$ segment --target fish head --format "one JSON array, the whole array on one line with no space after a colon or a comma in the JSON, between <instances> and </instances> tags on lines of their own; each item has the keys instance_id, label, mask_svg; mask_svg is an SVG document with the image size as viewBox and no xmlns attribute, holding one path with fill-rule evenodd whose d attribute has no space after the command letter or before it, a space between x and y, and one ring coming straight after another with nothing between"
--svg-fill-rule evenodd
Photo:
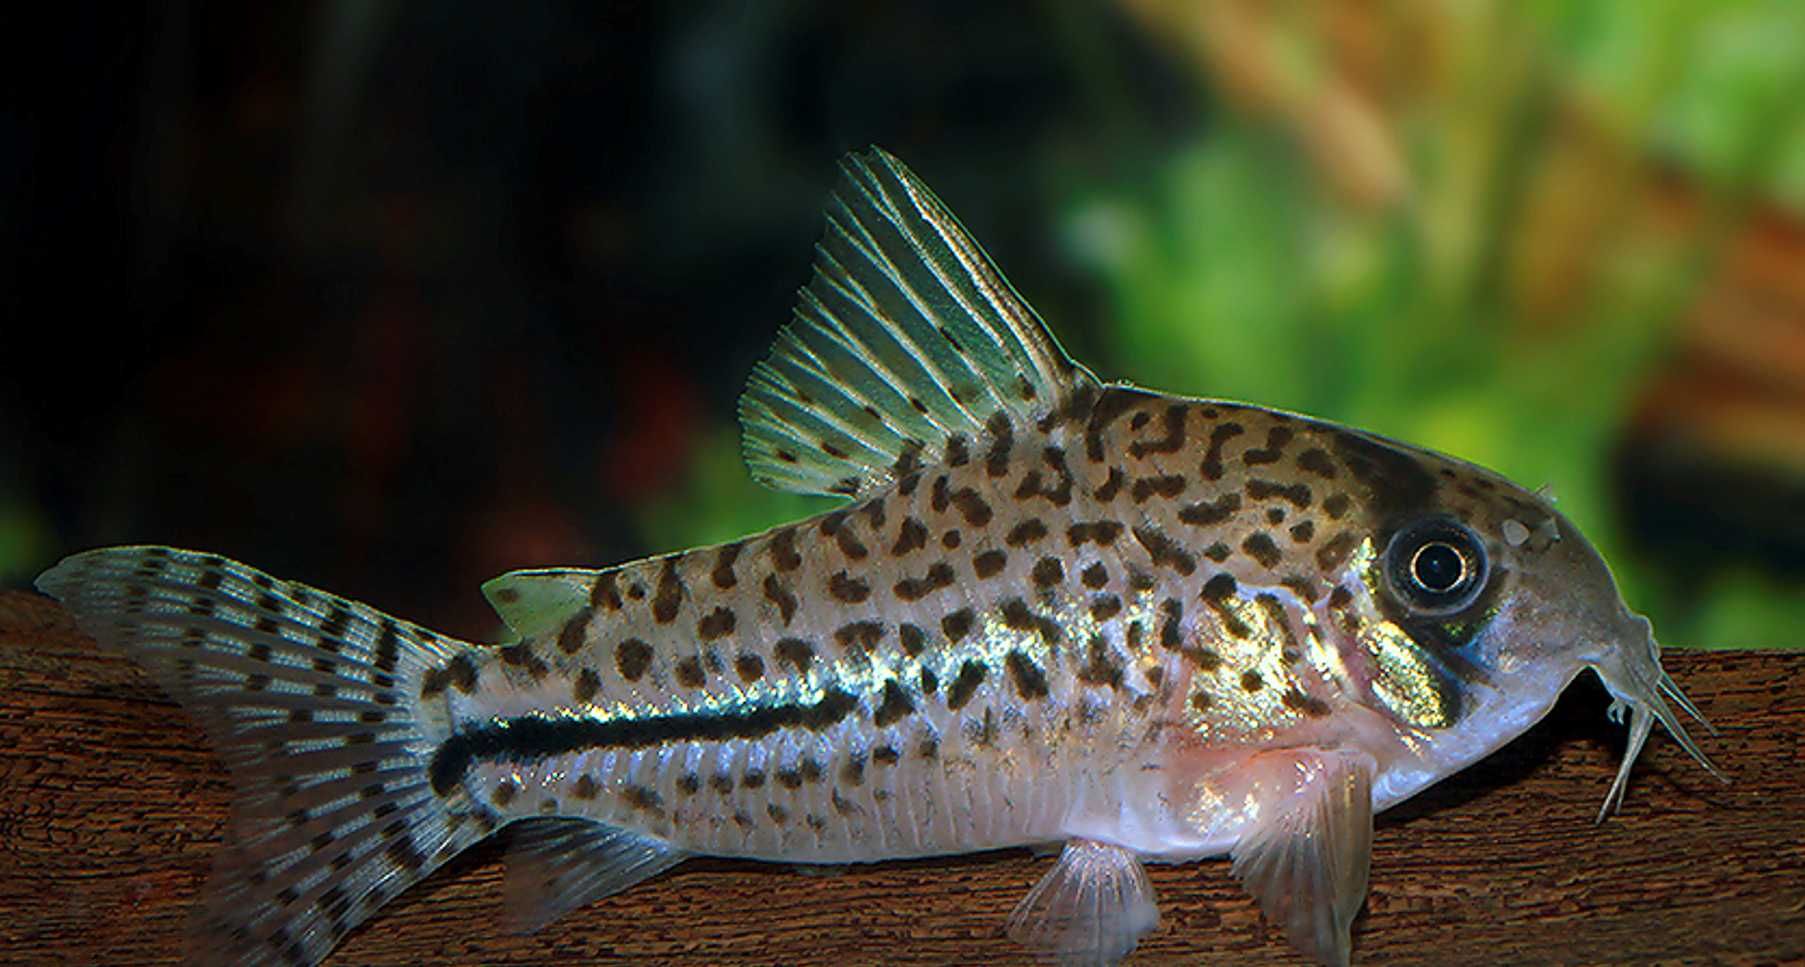
<instances>
[{"instance_id":1,"label":"fish head","mask_svg":"<svg viewBox=\"0 0 1805 967\"><path fill-rule=\"evenodd\" d=\"M1597 674L1613 697L1612 720L1630 719L1630 744L1599 818L1620 804L1631 768L1656 720L1711 774L1723 777L1685 730L1671 703L1710 726L1663 668L1649 621L1629 610L1603 557L1544 492L1532 492L1483 467L1355 431L1342 431L1341 456L1362 486L1366 534L1331 580L1352 615L1337 622L1354 639L1343 643L1364 670L1370 699L1419 738L1422 756L1443 774L1476 760L1523 732L1546 714L1567 684L1587 669Z\"/></svg>"}]
</instances>

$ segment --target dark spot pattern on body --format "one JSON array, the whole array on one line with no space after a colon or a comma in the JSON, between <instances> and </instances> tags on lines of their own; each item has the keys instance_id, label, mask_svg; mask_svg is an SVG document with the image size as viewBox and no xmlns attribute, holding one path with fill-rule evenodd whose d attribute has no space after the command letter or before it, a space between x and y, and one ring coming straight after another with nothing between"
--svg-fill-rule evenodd
<instances>
[{"instance_id":1,"label":"dark spot pattern on body","mask_svg":"<svg viewBox=\"0 0 1805 967\"><path fill-rule=\"evenodd\" d=\"M560 650L567 655L574 654L586 644L588 628L593 618L593 608L586 607L577 613L560 631L557 644Z\"/></svg>"},{"instance_id":2,"label":"dark spot pattern on body","mask_svg":"<svg viewBox=\"0 0 1805 967\"><path fill-rule=\"evenodd\" d=\"M1308 543L1314 538L1314 523L1309 520L1305 520L1289 528L1289 532L1293 543L1304 544Z\"/></svg>"},{"instance_id":3,"label":"dark spot pattern on body","mask_svg":"<svg viewBox=\"0 0 1805 967\"><path fill-rule=\"evenodd\" d=\"M1050 617L1033 612L1021 598L1013 598L1004 602L1001 608L1001 612L1005 625L1014 630L1033 631L1047 643L1057 643L1062 637L1059 625Z\"/></svg>"},{"instance_id":4,"label":"dark spot pattern on body","mask_svg":"<svg viewBox=\"0 0 1805 967\"><path fill-rule=\"evenodd\" d=\"M901 623L899 627L899 639L905 654L911 657L917 657L925 650L926 634L920 627L911 623Z\"/></svg>"},{"instance_id":5,"label":"dark spot pattern on body","mask_svg":"<svg viewBox=\"0 0 1805 967\"><path fill-rule=\"evenodd\" d=\"M1035 701L1048 697L1049 687L1045 672L1035 661L1019 649L1013 649L1005 656L1005 664L1016 690L1023 700Z\"/></svg>"},{"instance_id":6,"label":"dark spot pattern on body","mask_svg":"<svg viewBox=\"0 0 1805 967\"><path fill-rule=\"evenodd\" d=\"M1300 645L1286 609L1277 596L1271 593L1263 593L1255 596L1255 603L1265 614L1269 625L1277 630L1282 640L1282 652L1288 656L1286 660L1296 660Z\"/></svg>"},{"instance_id":7,"label":"dark spot pattern on body","mask_svg":"<svg viewBox=\"0 0 1805 967\"><path fill-rule=\"evenodd\" d=\"M685 592L684 585L677 572L677 558L673 556L665 559L661 569L652 604L652 612L655 621L660 624L669 624L675 620L680 604Z\"/></svg>"},{"instance_id":8,"label":"dark spot pattern on body","mask_svg":"<svg viewBox=\"0 0 1805 967\"><path fill-rule=\"evenodd\" d=\"M1093 491L1093 497L1099 502L1106 503L1114 500L1126 485L1126 475L1121 468L1112 466L1109 471L1106 480Z\"/></svg>"},{"instance_id":9,"label":"dark spot pattern on body","mask_svg":"<svg viewBox=\"0 0 1805 967\"><path fill-rule=\"evenodd\" d=\"M1131 490L1131 498L1136 504L1143 503L1152 498L1172 499L1182 494L1186 486L1186 479L1180 474L1165 474L1155 476L1138 478L1133 484Z\"/></svg>"},{"instance_id":10,"label":"dark spot pattern on body","mask_svg":"<svg viewBox=\"0 0 1805 967\"><path fill-rule=\"evenodd\" d=\"M1086 543L1094 543L1101 547L1111 545L1120 535L1124 528L1121 523L1113 520L1100 520L1088 522L1076 522L1070 525L1067 530L1068 543L1075 549Z\"/></svg>"},{"instance_id":11,"label":"dark spot pattern on body","mask_svg":"<svg viewBox=\"0 0 1805 967\"><path fill-rule=\"evenodd\" d=\"M1071 502L1075 480L1066 462L1064 449L1054 446L1043 447L1042 459L1054 483L1041 487L1039 471L1035 471L1026 476L1015 494L1016 499L1044 498L1057 507L1065 507Z\"/></svg>"},{"instance_id":12,"label":"dark spot pattern on body","mask_svg":"<svg viewBox=\"0 0 1805 967\"><path fill-rule=\"evenodd\" d=\"M788 589L775 573L767 575L763 583L763 592L765 599L771 602L778 610L781 622L788 627L799 605L798 599Z\"/></svg>"},{"instance_id":13,"label":"dark spot pattern on body","mask_svg":"<svg viewBox=\"0 0 1805 967\"><path fill-rule=\"evenodd\" d=\"M1181 522L1196 526L1213 526L1225 523L1233 517L1241 508L1241 499L1239 493L1225 493L1213 501L1203 501L1191 504L1180 510L1179 517Z\"/></svg>"},{"instance_id":14,"label":"dark spot pattern on body","mask_svg":"<svg viewBox=\"0 0 1805 967\"><path fill-rule=\"evenodd\" d=\"M874 712L873 722L877 728L887 728L911 714L916 710L906 690L894 678L886 681L880 702Z\"/></svg>"},{"instance_id":15,"label":"dark spot pattern on body","mask_svg":"<svg viewBox=\"0 0 1805 967\"><path fill-rule=\"evenodd\" d=\"M1040 541L1047 536L1048 530L1044 522L1037 518L1031 518L1018 524L1009 530L1005 538L1005 544L1014 548L1019 548Z\"/></svg>"},{"instance_id":16,"label":"dark spot pattern on body","mask_svg":"<svg viewBox=\"0 0 1805 967\"><path fill-rule=\"evenodd\" d=\"M948 687L946 697L948 708L955 711L961 709L972 697L986 677L986 667L981 663L974 660L967 660L962 664L958 673Z\"/></svg>"},{"instance_id":17,"label":"dark spot pattern on body","mask_svg":"<svg viewBox=\"0 0 1805 967\"><path fill-rule=\"evenodd\" d=\"M743 549L743 543L735 542L721 546L711 576L712 581L716 588L725 590L733 588L737 583L737 577L734 566Z\"/></svg>"},{"instance_id":18,"label":"dark spot pattern on body","mask_svg":"<svg viewBox=\"0 0 1805 967\"><path fill-rule=\"evenodd\" d=\"M1312 492L1308 485L1301 483L1287 485L1264 479L1252 479L1247 482L1246 489L1250 498L1256 500L1266 500L1276 498L1287 501L1300 510L1307 509L1312 501Z\"/></svg>"},{"instance_id":19,"label":"dark spot pattern on body","mask_svg":"<svg viewBox=\"0 0 1805 967\"><path fill-rule=\"evenodd\" d=\"M1312 718L1319 718L1328 716L1331 712L1330 706L1321 700L1304 694L1294 687L1286 691L1282 697L1282 702L1286 707Z\"/></svg>"},{"instance_id":20,"label":"dark spot pattern on body","mask_svg":"<svg viewBox=\"0 0 1805 967\"><path fill-rule=\"evenodd\" d=\"M422 697L429 697L444 691L447 687L451 687L464 694L469 694L474 691L477 678L477 670L468 656L461 654L446 664L443 669L428 672L422 679Z\"/></svg>"},{"instance_id":21,"label":"dark spot pattern on body","mask_svg":"<svg viewBox=\"0 0 1805 967\"><path fill-rule=\"evenodd\" d=\"M1205 584L1201 597L1205 605L1215 614L1224 633L1232 638L1245 639L1252 635L1252 631L1232 605L1238 593L1237 582L1229 575L1225 573L1217 575Z\"/></svg>"},{"instance_id":22,"label":"dark spot pattern on body","mask_svg":"<svg viewBox=\"0 0 1805 967\"><path fill-rule=\"evenodd\" d=\"M970 461L970 452L969 441L966 435L962 433L953 433L947 437L944 451L946 463L952 467L959 467L964 466Z\"/></svg>"},{"instance_id":23,"label":"dark spot pattern on body","mask_svg":"<svg viewBox=\"0 0 1805 967\"><path fill-rule=\"evenodd\" d=\"M891 468L892 477L897 478L919 471L922 467L921 455L924 448L922 441L911 439L905 442ZM874 424L882 425L884 417L874 408L867 406L866 412ZM880 521L873 526L882 526ZM874 502L881 506L881 502Z\"/></svg>"},{"instance_id":24,"label":"dark spot pattern on body","mask_svg":"<svg viewBox=\"0 0 1805 967\"><path fill-rule=\"evenodd\" d=\"M1004 551L997 549L992 549L981 552L974 557L973 562L974 572L979 579L989 579L1002 571L1007 562L1007 555Z\"/></svg>"},{"instance_id":25,"label":"dark spot pattern on body","mask_svg":"<svg viewBox=\"0 0 1805 967\"><path fill-rule=\"evenodd\" d=\"M959 489L952 494L952 504L959 512L967 525L975 527L985 527L993 517L992 509L980 496L975 489L967 487Z\"/></svg>"},{"instance_id":26,"label":"dark spot pattern on body","mask_svg":"<svg viewBox=\"0 0 1805 967\"><path fill-rule=\"evenodd\" d=\"M1014 444L1013 427L1006 413L998 411L989 418L986 424L986 430L992 441L986 460L986 473L992 478L1004 477L1008 471L1009 456Z\"/></svg>"},{"instance_id":27,"label":"dark spot pattern on body","mask_svg":"<svg viewBox=\"0 0 1805 967\"><path fill-rule=\"evenodd\" d=\"M704 641L714 641L732 633L736 625L736 615L726 607L716 607L697 622L697 636Z\"/></svg>"},{"instance_id":28,"label":"dark spot pattern on body","mask_svg":"<svg viewBox=\"0 0 1805 967\"><path fill-rule=\"evenodd\" d=\"M963 639L971 630L975 622L975 614L971 608L962 608L944 616L941 622L942 630L949 642L955 643Z\"/></svg>"},{"instance_id":29,"label":"dark spot pattern on body","mask_svg":"<svg viewBox=\"0 0 1805 967\"><path fill-rule=\"evenodd\" d=\"M1281 584L1307 603L1313 603L1319 599L1322 593L1320 585L1314 580L1304 575L1292 574L1281 579Z\"/></svg>"},{"instance_id":30,"label":"dark spot pattern on body","mask_svg":"<svg viewBox=\"0 0 1805 967\"><path fill-rule=\"evenodd\" d=\"M951 565L943 561L930 566L925 574L918 578L906 578L896 583L893 590L897 598L906 602L915 602L934 592L955 584L955 574Z\"/></svg>"},{"instance_id":31,"label":"dark spot pattern on body","mask_svg":"<svg viewBox=\"0 0 1805 967\"><path fill-rule=\"evenodd\" d=\"M1339 520L1343 518L1351 507L1351 499L1346 493L1337 493L1325 499L1323 503L1323 509L1330 519Z\"/></svg>"},{"instance_id":32,"label":"dark spot pattern on body","mask_svg":"<svg viewBox=\"0 0 1805 967\"><path fill-rule=\"evenodd\" d=\"M1195 559L1183 546L1149 523L1132 528L1131 533L1148 553L1154 566L1170 568L1183 576L1188 576L1195 571Z\"/></svg>"},{"instance_id":33,"label":"dark spot pattern on body","mask_svg":"<svg viewBox=\"0 0 1805 967\"><path fill-rule=\"evenodd\" d=\"M1326 451L1320 448L1311 448L1301 453L1296 461L1299 469L1326 480L1334 480L1338 478L1339 472L1335 464Z\"/></svg>"},{"instance_id":34,"label":"dark spot pattern on body","mask_svg":"<svg viewBox=\"0 0 1805 967\"><path fill-rule=\"evenodd\" d=\"M737 655L734 661L735 672L743 683L751 683L757 681L764 676L764 662L761 656L753 653L746 652Z\"/></svg>"},{"instance_id":35,"label":"dark spot pattern on body","mask_svg":"<svg viewBox=\"0 0 1805 967\"><path fill-rule=\"evenodd\" d=\"M599 677L593 669L584 668L579 673L573 687L573 698L577 704L588 704L599 691L600 685Z\"/></svg>"},{"instance_id":36,"label":"dark spot pattern on body","mask_svg":"<svg viewBox=\"0 0 1805 967\"><path fill-rule=\"evenodd\" d=\"M1093 596L1089 608L1092 619L1099 622L1106 622L1121 613L1123 605L1119 596L1112 594L1100 594Z\"/></svg>"},{"instance_id":37,"label":"dark spot pattern on body","mask_svg":"<svg viewBox=\"0 0 1805 967\"><path fill-rule=\"evenodd\" d=\"M630 682L636 682L642 678L649 669L653 656L652 650L648 644L637 638L628 638L619 643L615 650L615 657L617 670L623 679Z\"/></svg>"},{"instance_id":38,"label":"dark spot pattern on body","mask_svg":"<svg viewBox=\"0 0 1805 967\"><path fill-rule=\"evenodd\" d=\"M1268 430L1265 446L1261 448L1250 448L1243 453L1243 463L1250 467L1276 463L1281 459L1285 447L1294 436L1293 430L1283 426L1275 426Z\"/></svg>"},{"instance_id":39,"label":"dark spot pattern on body","mask_svg":"<svg viewBox=\"0 0 1805 967\"><path fill-rule=\"evenodd\" d=\"M788 664L800 673L807 673L815 657L815 649L807 642L799 638L789 637L778 640L774 647L774 653L779 660Z\"/></svg>"},{"instance_id":40,"label":"dark spot pattern on body","mask_svg":"<svg viewBox=\"0 0 1805 967\"><path fill-rule=\"evenodd\" d=\"M1124 677L1124 669L1112 652L1108 640L1101 634L1093 634L1087 642L1087 661L1077 672L1078 680L1089 685L1119 689Z\"/></svg>"},{"instance_id":41,"label":"dark spot pattern on body","mask_svg":"<svg viewBox=\"0 0 1805 967\"><path fill-rule=\"evenodd\" d=\"M1086 456L1093 463L1102 462L1106 457L1103 441L1103 434L1110 424L1134 407L1139 402L1148 398L1145 394L1120 388L1110 387L1104 389L1091 408L1086 424L1085 435Z\"/></svg>"},{"instance_id":42,"label":"dark spot pattern on body","mask_svg":"<svg viewBox=\"0 0 1805 967\"><path fill-rule=\"evenodd\" d=\"M886 526L888 518L884 499L873 499L864 504L862 510L867 521L875 536Z\"/></svg>"},{"instance_id":43,"label":"dark spot pattern on body","mask_svg":"<svg viewBox=\"0 0 1805 967\"><path fill-rule=\"evenodd\" d=\"M1229 422L1217 424L1211 430L1205 455L1200 464L1200 473L1207 480L1220 480L1224 473L1222 458L1223 447L1229 441L1245 432L1244 428L1238 423Z\"/></svg>"},{"instance_id":44,"label":"dark spot pattern on body","mask_svg":"<svg viewBox=\"0 0 1805 967\"><path fill-rule=\"evenodd\" d=\"M864 620L845 624L835 631L834 638L837 645L844 651L870 652L883 639L884 627L880 622L873 620Z\"/></svg>"},{"instance_id":45,"label":"dark spot pattern on body","mask_svg":"<svg viewBox=\"0 0 1805 967\"><path fill-rule=\"evenodd\" d=\"M1163 435L1157 439L1146 441L1136 441L1130 444L1130 453L1135 459L1140 459L1151 453L1170 454L1179 452L1185 443L1188 414L1188 406L1183 403L1170 403L1163 413ZM1137 414L1137 419L1146 414Z\"/></svg>"},{"instance_id":46,"label":"dark spot pattern on body","mask_svg":"<svg viewBox=\"0 0 1805 967\"><path fill-rule=\"evenodd\" d=\"M900 526L897 538L891 549L892 556L900 557L926 546L928 535L928 529L918 518L906 517Z\"/></svg>"},{"instance_id":47,"label":"dark spot pattern on body","mask_svg":"<svg viewBox=\"0 0 1805 967\"><path fill-rule=\"evenodd\" d=\"M1107 569L1103 563L1099 561L1089 564L1081 573L1080 578L1085 587L1095 590L1105 587L1108 583L1109 577Z\"/></svg>"},{"instance_id":48,"label":"dark spot pattern on body","mask_svg":"<svg viewBox=\"0 0 1805 967\"><path fill-rule=\"evenodd\" d=\"M842 570L834 574L828 581L827 588L831 596L842 603L853 604L863 603L870 597L870 586L865 580L851 576L848 572Z\"/></svg>"},{"instance_id":49,"label":"dark spot pattern on body","mask_svg":"<svg viewBox=\"0 0 1805 967\"><path fill-rule=\"evenodd\" d=\"M778 572L790 572L799 568L803 562L796 548L794 528L785 527L772 534L769 544L772 561Z\"/></svg>"},{"instance_id":50,"label":"dark spot pattern on body","mask_svg":"<svg viewBox=\"0 0 1805 967\"><path fill-rule=\"evenodd\" d=\"M1276 567L1283 559L1282 554L1270 535L1263 531L1257 531L1247 537L1241 544L1241 550L1262 566L1269 569Z\"/></svg>"}]
</instances>

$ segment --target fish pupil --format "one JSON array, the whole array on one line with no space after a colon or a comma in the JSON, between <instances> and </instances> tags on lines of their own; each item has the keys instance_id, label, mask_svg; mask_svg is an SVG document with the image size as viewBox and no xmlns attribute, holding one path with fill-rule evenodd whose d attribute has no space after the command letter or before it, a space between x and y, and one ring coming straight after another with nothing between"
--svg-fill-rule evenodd
<instances>
[{"instance_id":1,"label":"fish pupil","mask_svg":"<svg viewBox=\"0 0 1805 967\"><path fill-rule=\"evenodd\" d=\"M1386 582L1395 596L1405 605L1419 614L1441 616L1456 613L1470 605L1487 584L1488 564L1482 544L1469 527L1453 519L1439 516L1420 520L1395 533L1388 546L1385 559Z\"/></svg>"},{"instance_id":2,"label":"fish pupil","mask_svg":"<svg viewBox=\"0 0 1805 967\"><path fill-rule=\"evenodd\" d=\"M1467 568L1465 557L1456 548L1445 542L1435 541L1423 545L1414 555L1411 565L1411 577L1425 590L1434 593L1446 593L1461 584L1465 577Z\"/></svg>"}]
</instances>

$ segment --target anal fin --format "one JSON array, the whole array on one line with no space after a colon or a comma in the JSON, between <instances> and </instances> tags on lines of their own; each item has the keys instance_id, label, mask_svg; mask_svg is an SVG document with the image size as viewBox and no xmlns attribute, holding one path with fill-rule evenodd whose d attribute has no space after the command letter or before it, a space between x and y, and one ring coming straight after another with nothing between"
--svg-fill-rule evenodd
<instances>
[{"instance_id":1,"label":"anal fin","mask_svg":"<svg viewBox=\"0 0 1805 967\"><path fill-rule=\"evenodd\" d=\"M1260 821L1231 851L1233 873L1260 903L1266 919L1284 928L1293 946L1322 963L1344 965L1351 959L1351 925L1366 896L1373 826L1371 789L1373 762L1363 753L1344 750L1297 749L1260 755L1250 765Z\"/></svg>"},{"instance_id":2,"label":"anal fin","mask_svg":"<svg viewBox=\"0 0 1805 967\"><path fill-rule=\"evenodd\" d=\"M588 820L564 818L541 818L515 823L504 878L504 903L507 928L518 933L531 933L577 908L630 887L678 865L688 854L647 836Z\"/></svg>"},{"instance_id":3,"label":"anal fin","mask_svg":"<svg viewBox=\"0 0 1805 967\"><path fill-rule=\"evenodd\" d=\"M1008 920L1009 937L1034 950L1043 958L1062 965L1114 964L1129 954L1143 936L1158 925L1158 911L1150 881L1139 858L1127 849L1091 840L1069 840L1056 863L1018 904Z\"/></svg>"}]
</instances>

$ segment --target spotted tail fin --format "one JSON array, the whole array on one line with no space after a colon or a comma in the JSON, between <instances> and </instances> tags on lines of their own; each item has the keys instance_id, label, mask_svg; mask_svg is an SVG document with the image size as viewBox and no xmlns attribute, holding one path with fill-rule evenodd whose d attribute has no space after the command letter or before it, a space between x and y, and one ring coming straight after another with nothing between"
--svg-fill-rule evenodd
<instances>
[{"instance_id":1,"label":"spotted tail fin","mask_svg":"<svg viewBox=\"0 0 1805 967\"><path fill-rule=\"evenodd\" d=\"M191 955L208 963L315 963L369 913L488 832L489 824L433 794L425 768L439 731L417 705L422 677L471 647L316 589L280 580L218 556L160 547L121 547L74 554L38 578L38 588L65 603L85 632L140 664L207 730L238 788L226 841L193 922Z\"/></svg>"}]
</instances>

